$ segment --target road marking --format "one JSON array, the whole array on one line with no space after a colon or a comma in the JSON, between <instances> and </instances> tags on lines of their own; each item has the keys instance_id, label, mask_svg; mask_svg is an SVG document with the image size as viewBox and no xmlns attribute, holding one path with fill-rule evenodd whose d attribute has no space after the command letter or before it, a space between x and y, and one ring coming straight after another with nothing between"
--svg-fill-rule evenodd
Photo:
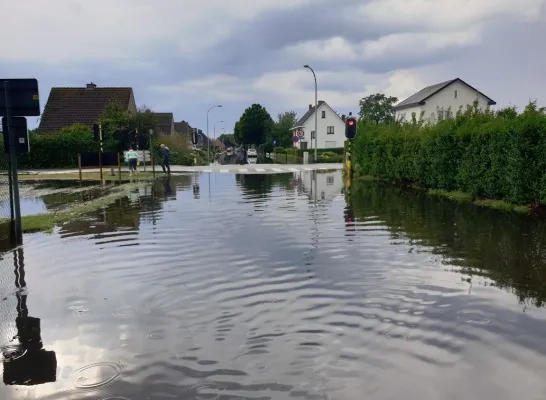
<instances>
[{"instance_id":1,"label":"road marking","mask_svg":"<svg viewBox=\"0 0 546 400\"><path fill-rule=\"evenodd\" d=\"M303 169L306 171L313 171L313 169L311 168L304 167Z\"/></svg>"},{"instance_id":2,"label":"road marking","mask_svg":"<svg viewBox=\"0 0 546 400\"><path fill-rule=\"evenodd\" d=\"M272 171L277 172L283 172L283 170L279 168L272 168Z\"/></svg>"},{"instance_id":3,"label":"road marking","mask_svg":"<svg viewBox=\"0 0 546 400\"><path fill-rule=\"evenodd\" d=\"M256 168L255 171L258 172L264 172L267 170L260 168Z\"/></svg>"},{"instance_id":4,"label":"road marking","mask_svg":"<svg viewBox=\"0 0 546 400\"><path fill-rule=\"evenodd\" d=\"M290 171L294 172L298 172L299 170L296 168L289 168Z\"/></svg>"},{"instance_id":5,"label":"road marking","mask_svg":"<svg viewBox=\"0 0 546 400\"><path fill-rule=\"evenodd\" d=\"M229 170L227 169L222 169L221 168L220 173L229 173Z\"/></svg>"},{"instance_id":6,"label":"road marking","mask_svg":"<svg viewBox=\"0 0 546 400\"><path fill-rule=\"evenodd\" d=\"M210 173L213 171L209 169L205 169L204 172L206 173Z\"/></svg>"},{"instance_id":7,"label":"road marking","mask_svg":"<svg viewBox=\"0 0 546 400\"><path fill-rule=\"evenodd\" d=\"M248 170L243 168L241 169L239 169L240 174L241 173L245 173L249 171Z\"/></svg>"}]
</instances>

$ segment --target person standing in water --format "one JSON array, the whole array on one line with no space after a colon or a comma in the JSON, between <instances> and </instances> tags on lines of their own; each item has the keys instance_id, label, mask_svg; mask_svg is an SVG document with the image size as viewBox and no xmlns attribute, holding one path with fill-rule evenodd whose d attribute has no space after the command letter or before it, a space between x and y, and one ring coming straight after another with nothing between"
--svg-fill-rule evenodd
<instances>
[{"instance_id":1,"label":"person standing in water","mask_svg":"<svg viewBox=\"0 0 546 400\"><path fill-rule=\"evenodd\" d=\"M162 169L163 167L163 172L166 173L170 174L171 173L170 168L170 160L169 162L170 155L170 151L168 147L167 147L163 144L161 144L160 147L162 154L163 158Z\"/></svg>"},{"instance_id":2,"label":"person standing in water","mask_svg":"<svg viewBox=\"0 0 546 400\"><path fill-rule=\"evenodd\" d=\"M127 151L126 156L128 163L131 177L133 174L134 170L137 174L138 172L137 168L138 158L138 153L130 147L128 153Z\"/></svg>"}]
</instances>

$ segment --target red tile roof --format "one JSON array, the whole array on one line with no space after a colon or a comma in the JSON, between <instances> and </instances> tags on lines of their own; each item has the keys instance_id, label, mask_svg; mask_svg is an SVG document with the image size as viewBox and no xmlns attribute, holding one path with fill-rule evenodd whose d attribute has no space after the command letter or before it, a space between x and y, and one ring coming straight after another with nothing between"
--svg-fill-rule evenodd
<instances>
[{"instance_id":1,"label":"red tile roof","mask_svg":"<svg viewBox=\"0 0 546 400\"><path fill-rule=\"evenodd\" d=\"M93 84L89 84L87 88L52 88L37 130L40 133L55 133L62 129L75 123L79 123L88 126L92 128L104 111L109 102L116 102L123 107L129 107L133 94L132 88L128 87L110 87L98 88Z\"/></svg>"}]
</instances>

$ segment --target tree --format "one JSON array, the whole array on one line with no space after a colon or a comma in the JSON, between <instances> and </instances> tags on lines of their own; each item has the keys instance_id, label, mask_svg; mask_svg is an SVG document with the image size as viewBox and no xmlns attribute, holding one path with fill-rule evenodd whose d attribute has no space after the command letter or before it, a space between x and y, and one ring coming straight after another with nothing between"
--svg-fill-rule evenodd
<instances>
[{"instance_id":1,"label":"tree","mask_svg":"<svg viewBox=\"0 0 546 400\"><path fill-rule=\"evenodd\" d=\"M252 106L246 109L239 120L235 125L234 132L236 140L240 143L257 145L265 143L270 138L273 125L273 121L270 115L264 107L259 104L253 104Z\"/></svg>"},{"instance_id":2,"label":"tree","mask_svg":"<svg viewBox=\"0 0 546 400\"><path fill-rule=\"evenodd\" d=\"M281 147L290 147L292 144L292 138L293 134L291 130L297 123L297 115L295 111L286 111L288 112L279 113L277 116L277 121L274 125L272 131L271 137L272 141L276 141L276 146Z\"/></svg>"},{"instance_id":3,"label":"tree","mask_svg":"<svg viewBox=\"0 0 546 400\"><path fill-rule=\"evenodd\" d=\"M226 146L235 146L237 143L233 134L222 134L217 138Z\"/></svg>"},{"instance_id":4,"label":"tree","mask_svg":"<svg viewBox=\"0 0 546 400\"><path fill-rule=\"evenodd\" d=\"M361 99L359 103L360 107L359 116L363 119L376 124L387 124L395 121L393 106L398 102L398 98L390 96L388 97L383 94L377 93Z\"/></svg>"}]
</instances>

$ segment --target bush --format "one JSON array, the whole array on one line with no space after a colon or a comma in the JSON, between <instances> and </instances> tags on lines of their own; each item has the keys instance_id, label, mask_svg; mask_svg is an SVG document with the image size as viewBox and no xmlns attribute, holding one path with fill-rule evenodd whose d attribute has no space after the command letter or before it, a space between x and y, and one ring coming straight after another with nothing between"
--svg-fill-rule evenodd
<instances>
[{"instance_id":1,"label":"bush","mask_svg":"<svg viewBox=\"0 0 546 400\"><path fill-rule=\"evenodd\" d=\"M520 115L512 108L491 112L481 112L475 105L453 119L446 120L432 126L422 126L418 123L371 125L360 121L359 134L355 139L353 158L357 174L374 176L387 181L408 182L428 188L467 192L478 198L505 200L515 204L546 203L546 115L543 108L538 110L535 103L530 103Z\"/></svg>"},{"instance_id":2,"label":"bush","mask_svg":"<svg viewBox=\"0 0 546 400\"><path fill-rule=\"evenodd\" d=\"M330 151L326 151L322 152L317 152L318 154L318 159L319 163L335 163L342 162L343 158L343 156L335 153L336 152Z\"/></svg>"},{"instance_id":3,"label":"bush","mask_svg":"<svg viewBox=\"0 0 546 400\"><path fill-rule=\"evenodd\" d=\"M22 169L67 168L76 168L78 165L78 153L100 150L99 143L94 141L91 130L85 126L78 124L62 129L58 134L39 134L31 132L29 136L30 148L30 153L18 156L18 167ZM102 144L105 151L114 151L116 145L113 141L109 141ZM8 157L4 154L3 141L0 142L1 152L0 157Z\"/></svg>"}]
</instances>

